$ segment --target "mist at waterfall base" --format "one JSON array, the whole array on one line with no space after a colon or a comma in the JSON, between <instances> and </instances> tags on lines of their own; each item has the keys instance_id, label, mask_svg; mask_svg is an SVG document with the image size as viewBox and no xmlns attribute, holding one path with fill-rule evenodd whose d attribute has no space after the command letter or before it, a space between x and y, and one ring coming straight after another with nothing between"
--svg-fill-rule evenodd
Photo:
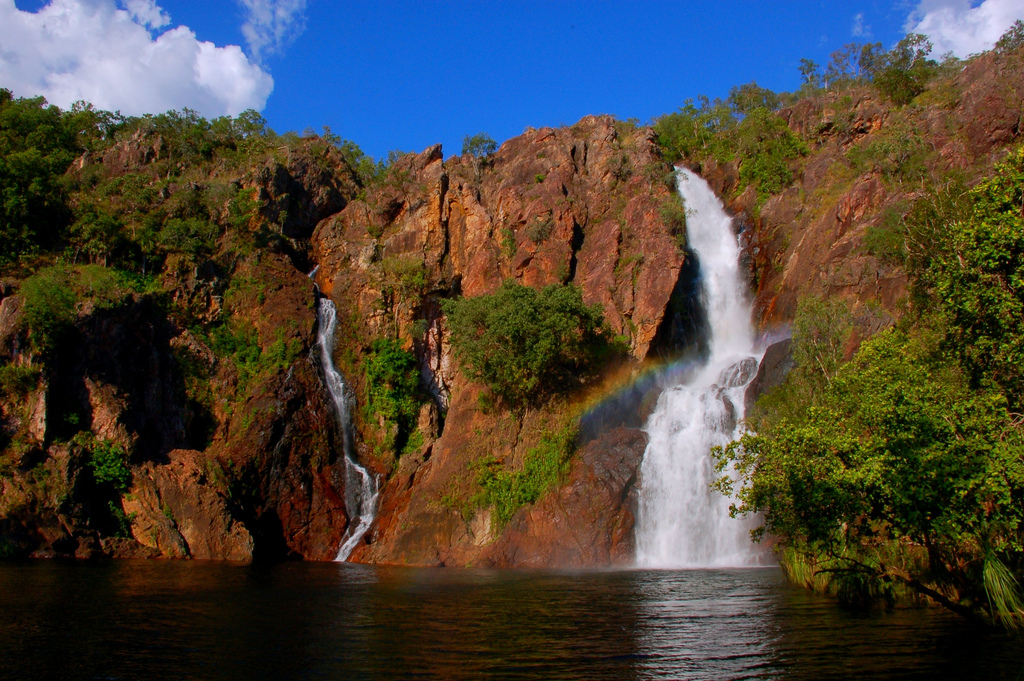
<instances>
[{"instance_id":1,"label":"mist at waterfall base","mask_svg":"<svg viewBox=\"0 0 1024 681\"><path fill-rule=\"evenodd\" d=\"M334 407L343 441L343 452L345 471L345 507L349 523L344 534L335 561L346 561L352 552L371 527L376 515L378 486L374 476L354 459L355 446L350 411L351 396L345 381L334 365L333 356L337 318L336 307L328 297L320 297L318 301L318 339L325 382Z\"/></svg>"},{"instance_id":2,"label":"mist at waterfall base","mask_svg":"<svg viewBox=\"0 0 1024 681\"><path fill-rule=\"evenodd\" d=\"M745 387L755 376L762 351L755 347L750 308L739 263L740 250L730 217L705 180L685 169L677 170L677 186L685 204L687 241L691 252L698 259L701 304L705 313L707 357L680 377L682 382L663 390L645 426L650 439L641 465L640 494L636 533L638 566L668 568L743 567L771 564L770 552L750 541L750 531L756 524L756 519L731 517L729 511L731 500L710 488L716 476L711 448L726 445L741 434Z\"/></svg>"}]
</instances>

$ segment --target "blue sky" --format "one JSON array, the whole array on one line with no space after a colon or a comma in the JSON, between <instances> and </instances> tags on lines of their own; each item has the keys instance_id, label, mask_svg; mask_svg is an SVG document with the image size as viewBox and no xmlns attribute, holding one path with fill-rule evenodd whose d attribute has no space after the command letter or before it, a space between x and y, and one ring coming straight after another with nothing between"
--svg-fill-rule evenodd
<instances>
[{"instance_id":1,"label":"blue sky","mask_svg":"<svg viewBox=\"0 0 1024 681\"><path fill-rule=\"evenodd\" d=\"M277 131L331 128L334 133L357 142L368 153L379 158L392 149L415 152L440 141L448 155L459 152L464 135L485 131L500 142L529 127L569 124L592 112L649 120L700 94L725 97L731 86L751 81L779 91L799 87L798 61L804 56L824 64L831 52L850 42L878 41L890 48L911 28L927 26L938 46L960 52L984 49L1016 17L1024 17L1024 0L947 0L839 2L596 2L387 2L343 3L324 0L81 0L0 0L0 27L7 12L11 34L0 39L23 58L0 62L0 86L12 87L17 95L44 94L52 101L85 96L101 105L132 113L189 105L211 116L254 104ZM57 21L61 13L80 13L91 21L89 32L68 33L59 45L62 56L50 61L30 58L57 50L39 25ZM189 58L205 65L204 83L191 83ZM102 58L89 56L94 43L105 43ZM46 62L27 74L27 62ZM123 55L121 71L109 66ZM15 18L25 23L15 37Z\"/></svg>"}]
</instances>

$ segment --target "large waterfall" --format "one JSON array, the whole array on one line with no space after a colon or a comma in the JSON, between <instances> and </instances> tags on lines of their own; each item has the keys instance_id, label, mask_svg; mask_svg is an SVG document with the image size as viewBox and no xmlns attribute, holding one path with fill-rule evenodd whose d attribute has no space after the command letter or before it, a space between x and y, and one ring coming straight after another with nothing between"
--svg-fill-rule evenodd
<instances>
[{"instance_id":1,"label":"large waterfall","mask_svg":"<svg viewBox=\"0 0 1024 681\"><path fill-rule=\"evenodd\" d=\"M320 297L318 304L318 338L321 351L321 361L328 390L331 396L342 434L345 471L345 506L349 522L335 561L345 561L369 529L375 517L377 505L377 483L372 474L354 460L354 443L349 406L348 390L343 378L334 365L333 352L337 315L334 303L328 297Z\"/></svg>"},{"instance_id":2,"label":"large waterfall","mask_svg":"<svg viewBox=\"0 0 1024 681\"><path fill-rule=\"evenodd\" d=\"M751 309L739 270L739 247L730 219L720 201L703 179L682 168L677 173L677 184L687 209L687 240L699 263L702 302L705 307L709 329L707 362L683 384L664 390L645 427L650 437L641 468L641 487L637 529L637 564L648 567L721 567L758 565L764 554L750 539L751 520L729 518L730 500L709 487L716 476L710 450L717 445L725 445L739 435L739 425L743 416L745 387L756 373L760 353L754 350Z\"/></svg>"}]
</instances>

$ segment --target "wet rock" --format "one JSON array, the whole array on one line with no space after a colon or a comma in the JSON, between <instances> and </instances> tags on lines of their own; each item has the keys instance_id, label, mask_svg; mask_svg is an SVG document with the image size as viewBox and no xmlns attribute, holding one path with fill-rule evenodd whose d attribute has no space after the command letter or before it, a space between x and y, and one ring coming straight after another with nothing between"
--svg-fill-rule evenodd
<instances>
[{"instance_id":1,"label":"wet rock","mask_svg":"<svg viewBox=\"0 0 1024 681\"><path fill-rule=\"evenodd\" d=\"M758 371L758 363L756 359L752 357L748 357L734 364L722 371L718 379L717 383L725 388L739 387L748 383Z\"/></svg>"},{"instance_id":2,"label":"wet rock","mask_svg":"<svg viewBox=\"0 0 1024 681\"><path fill-rule=\"evenodd\" d=\"M749 413L759 397L774 388L784 383L787 375L796 366L792 356L792 339L785 339L769 346L766 350L756 374L746 389L744 398L746 413Z\"/></svg>"}]
</instances>

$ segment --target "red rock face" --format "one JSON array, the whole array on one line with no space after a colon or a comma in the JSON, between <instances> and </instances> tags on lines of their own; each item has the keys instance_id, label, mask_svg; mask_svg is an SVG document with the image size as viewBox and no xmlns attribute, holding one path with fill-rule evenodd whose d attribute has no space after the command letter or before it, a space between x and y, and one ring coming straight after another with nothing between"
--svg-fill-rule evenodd
<instances>
[{"instance_id":1,"label":"red rock face","mask_svg":"<svg viewBox=\"0 0 1024 681\"><path fill-rule=\"evenodd\" d=\"M476 401L482 391L455 370L436 302L437 296L490 294L507 278L535 287L565 282L579 286L586 304L599 304L614 331L629 338L634 358L645 358L667 314L685 262L683 244L661 215L676 200L669 167L661 161L649 130L618 124L609 117L587 117L571 128L531 130L507 142L490 158L453 157L444 162L439 146L397 161L387 182L319 224L312 238L312 257L319 265L317 281L339 308L339 346L356 355L376 336L413 337L415 350L425 359L425 374L438 388L430 414L447 405L443 432L421 427L427 441L418 453L405 455L383 487L376 527L351 558L361 561L433 565L516 564L518 542L531 542L531 552L544 543L566 541L564 522L549 519L553 507L537 507L500 530L491 526L489 511L471 506L479 463L490 456L514 468L538 441L559 407L546 407L518 417L481 412ZM609 564L624 558L631 533L627 510L599 495L584 509L602 462L581 459L562 505L586 513L596 542L592 551L573 558L557 553L530 559L529 564ZM361 395L363 391L357 365L339 367ZM404 287L402 277L415 269L426 282L418 288ZM374 430L363 423L359 430L372 443ZM369 464L386 474L388 465L370 459ZM427 319L428 334L417 326L415 319ZM628 475L611 485L627 486ZM427 423L439 420L425 413Z\"/></svg>"},{"instance_id":2,"label":"red rock face","mask_svg":"<svg viewBox=\"0 0 1024 681\"><path fill-rule=\"evenodd\" d=\"M352 560L421 565L598 566L626 564L632 559L636 474L647 439L628 427L599 433L575 454L565 483L521 510L502 528L479 502L478 471L489 461L517 471L545 433L561 427L575 407L559 402L518 413L480 409L481 388L461 375L448 343L440 299L491 293L507 278L534 286L571 282L602 309L614 331L627 337L633 359L642 360L677 342L694 311L681 302L695 270L664 214L675 199L651 133L604 117L587 117L569 128L529 130L486 159L444 157L439 145L396 161L386 181L360 191L359 180L331 149L267 163L237 180L262 198L264 216L284 233L276 245L233 263L233 276L254 282L253 290L231 309L256 327L264 353L278 337L302 349L290 366L262 373L243 386L235 370L147 299L135 298L117 311L82 309L75 351L57 359L21 402L0 402L0 426L27 439L13 474L0 480L0 533L36 555L334 559L347 524L341 438L316 355L314 294L305 272L318 263L317 284L338 305L337 365L356 394L366 395L359 357L375 337L403 338L421 360L431 398L419 414L423 445L395 462L374 451L382 436L355 407L359 459L382 477L378 519ZM929 92L926 104L895 109L865 90L804 100L780 112L791 128L810 141L811 154L793 163L794 185L760 205L753 187L741 188L736 165L709 161L699 168L736 216L761 328L790 323L800 297L809 293L841 296L851 303L858 329L849 349L900 314L908 283L904 271L873 256L865 246L865 233L915 197L919 183L853 157L896 131L927 146L925 173L960 171L970 182L986 174L1008 145L1019 139L1024 97L1024 56L987 54L968 63L948 92ZM132 539L98 536L90 503L92 479L82 447L52 442L69 407L95 435L133 451ZM163 288L196 319L210 321L222 313L227 282L212 261L183 273L169 262ZM0 361L25 364L29 352L16 285L0 282ZM213 432L196 437L196 408L183 394L179 352L187 352L211 374ZM161 140L141 135L117 145L100 160L112 175L134 172L165 152ZM757 378L766 386L782 379L787 359L781 356ZM60 484L36 485L41 474ZM84 158L70 172L96 161Z\"/></svg>"},{"instance_id":3,"label":"red rock face","mask_svg":"<svg viewBox=\"0 0 1024 681\"><path fill-rule=\"evenodd\" d=\"M722 166L712 163L699 169L720 195L734 197L727 203L744 229L742 236L760 325L764 330L791 322L799 297L808 294L839 296L849 301L856 319L856 339L869 336L902 313L908 282L904 271L875 257L864 245L865 232L883 223L887 211L900 212L916 198L921 181L886 172L882 167L870 163L854 164L852 155L885 138L925 146L923 169L930 177L939 178L950 172L960 173L970 184L988 173L1009 144L1019 139L1019 116L1024 107L1024 54L988 54L970 61L948 89L928 93L928 104L897 109L879 100L868 89L802 101L780 112L793 131L810 138L811 154L793 165L797 178L793 186L756 208L752 192L735 194L738 181L735 163Z\"/></svg>"},{"instance_id":4,"label":"red rock face","mask_svg":"<svg viewBox=\"0 0 1024 681\"><path fill-rule=\"evenodd\" d=\"M632 565L635 555L634 529L637 504L636 478L649 437L642 430L618 428L587 444L578 455L565 484L535 504L521 509L498 540L486 548L481 559L482 563L498 567L557 567L562 568L624 566Z\"/></svg>"},{"instance_id":5,"label":"red rock face","mask_svg":"<svg viewBox=\"0 0 1024 681\"><path fill-rule=\"evenodd\" d=\"M381 289L389 283L388 266L397 263L416 264L426 273L426 291L458 291L468 297L492 292L507 278L535 287L570 282L580 286L587 304L600 303L615 332L630 336L634 356L644 358L663 317L685 256L660 214L664 203L676 200L663 180L668 168L660 161L649 131L620 127L609 117L587 117L571 128L534 130L508 141L488 160L455 157L443 162L439 146L397 161L390 183L321 223L312 237L313 258L320 266L317 278L323 290L369 326L365 330L374 335L396 318L402 330L421 301L418 295L397 303L394 318L380 312Z\"/></svg>"}]
</instances>

